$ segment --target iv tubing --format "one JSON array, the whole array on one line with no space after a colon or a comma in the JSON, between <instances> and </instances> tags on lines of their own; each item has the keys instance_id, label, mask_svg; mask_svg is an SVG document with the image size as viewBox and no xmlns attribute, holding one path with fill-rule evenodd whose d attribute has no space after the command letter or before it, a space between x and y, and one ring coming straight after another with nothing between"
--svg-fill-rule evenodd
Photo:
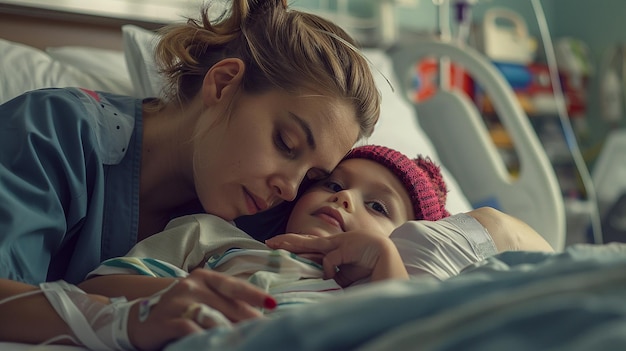
<instances>
[{"instance_id":1,"label":"iv tubing","mask_svg":"<svg viewBox=\"0 0 626 351\"><path fill-rule=\"evenodd\" d=\"M543 42L551 80L553 88L553 93L557 103L557 109L558 113L568 146L572 152L573 159L586 192L587 201L591 202L594 204L590 218L594 243L598 244L602 243L601 226L597 207L595 190L585 163L578 146L575 135L565 108L565 100L560 82L554 50L546 19L545 14L539 0L530 0L535 13L541 36Z\"/></svg>"}]
</instances>

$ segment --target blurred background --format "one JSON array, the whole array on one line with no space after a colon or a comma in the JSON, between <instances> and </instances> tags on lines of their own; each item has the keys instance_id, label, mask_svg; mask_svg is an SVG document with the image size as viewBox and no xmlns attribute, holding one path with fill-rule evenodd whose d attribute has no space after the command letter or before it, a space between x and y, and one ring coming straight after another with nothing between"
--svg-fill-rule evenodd
<instances>
[{"instance_id":1,"label":"blurred background","mask_svg":"<svg viewBox=\"0 0 626 351\"><path fill-rule=\"evenodd\" d=\"M594 241L594 231L599 232L602 224L605 241L614 233L626 233L626 176L626 106L626 0L289 0L289 6L310 10L329 17L348 27L363 45L393 51L395 46L410 45L418 38L433 38L477 50L497 67L511 86L534 128L555 170L566 206L569 228L577 228L578 233L567 237L574 241ZM53 46L80 45L121 50L120 25L129 23L152 29L187 16L196 16L201 0L0 0L0 38L24 43L42 49ZM464 92L476 104L509 171L514 176L519 170L511 140L502 126L487 94L466 75L462 66L426 59L415 63L414 70L404 77L411 100L417 103L428 99L442 83ZM227 0L216 0L218 10Z\"/></svg>"}]
</instances>

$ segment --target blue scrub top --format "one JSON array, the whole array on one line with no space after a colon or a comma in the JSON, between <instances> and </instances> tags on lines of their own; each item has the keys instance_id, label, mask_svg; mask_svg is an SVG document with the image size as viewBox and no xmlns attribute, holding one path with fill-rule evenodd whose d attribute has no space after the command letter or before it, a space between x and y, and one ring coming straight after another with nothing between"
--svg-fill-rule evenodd
<instances>
[{"instance_id":1,"label":"blue scrub top","mask_svg":"<svg viewBox=\"0 0 626 351\"><path fill-rule=\"evenodd\" d=\"M139 183L142 136L141 100L122 96L73 88L61 89L44 89L26 93L0 106L0 277L35 284L45 281L63 279L72 283L79 282L104 259L123 255L136 243L138 223L139 197Z\"/></svg>"}]
</instances>

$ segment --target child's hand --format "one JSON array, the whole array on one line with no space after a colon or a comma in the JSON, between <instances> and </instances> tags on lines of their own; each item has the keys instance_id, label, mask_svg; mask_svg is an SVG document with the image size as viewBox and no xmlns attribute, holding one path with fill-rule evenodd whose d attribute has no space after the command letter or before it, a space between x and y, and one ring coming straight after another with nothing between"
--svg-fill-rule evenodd
<instances>
[{"instance_id":1,"label":"child's hand","mask_svg":"<svg viewBox=\"0 0 626 351\"><path fill-rule=\"evenodd\" d=\"M266 244L272 249L283 249L307 257L321 254L323 258L321 263L324 269L325 278L334 278L343 288L357 281L371 276L371 281L395 278L407 278L407 274L396 247L390 239L376 234L371 234L364 231L349 231L347 232L326 237L320 237L312 235L294 234L288 234L278 235L270 239L266 240Z\"/></svg>"},{"instance_id":2,"label":"child's hand","mask_svg":"<svg viewBox=\"0 0 626 351\"><path fill-rule=\"evenodd\" d=\"M150 308L149 313L142 322L139 307L143 301L137 303L130 315L128 328L131 342L139 349L144 350L161 349L168 343L184 336L230 322L234 323L253 318L257 318L263 315L259 308L274 308L276 304L275 300L267 293L246 281L205 269L196 269L187 277L179 281L163 293L158 302ZM210 314L203 314L201 310L207 310ZM224 316L227 320L220 321Z\"/></svg>"}]
</instances>

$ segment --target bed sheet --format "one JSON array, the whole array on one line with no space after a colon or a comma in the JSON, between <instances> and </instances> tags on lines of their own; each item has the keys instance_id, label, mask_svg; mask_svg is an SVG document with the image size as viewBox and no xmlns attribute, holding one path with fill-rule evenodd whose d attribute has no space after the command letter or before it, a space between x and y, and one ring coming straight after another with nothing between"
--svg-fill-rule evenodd
<instances>
[{"instance_id":1,"label":"bed sheet","mask_svg":"<svg viewBox=\"0 0 626 351\"><path fill-rule=\"evenodd\" d=\"M460 275L441 282L430 279L418 279L406 282L391 281L359 286L331 300L295 308L275 318L251 321L237 325L234 329L214 329L186 337L167 346L164 351L211 350L359 350L364 351L387 350L470 350L491 351L562 350L575 351L623 349L626 340L626 243L613 243L602 245L581 244L570 246L558 253L526 252L505 252L466 268ZM40 350L65 351L79 351L83 348L56 346L36 347L32 345L0 343L0 349L14 351Z\"/></svg>"},{"instance_id":2,"label":"bed sheet","mask_svg":"<svg viewBox=\"0 0 626 351\"><path fill-rule=\"evenodd\" d=\"M4 342L0 342L0 350L5 351L90 351L85 348L75 346L53 345L35 345L19 343Z\"/></svg>"},{"instance_id":3,"label":"bed sheet","mask_svg":"<svg viewBox=\"0 0 626 351\"><path fill-rule=\"evenodd\" d=\"M200 350L404 350L410 349L431 350L575 350L607 350L622 349L626 342L626 249L624 244L570 246L562 253L507 252L493 257L469 268L460 275L440 283L431 281L386 282L357 288L332 301L302 307L275 319L251 321L231 329L217 329L187 337L168 346L165 351Z\"/></svg>"}]
</instances>

